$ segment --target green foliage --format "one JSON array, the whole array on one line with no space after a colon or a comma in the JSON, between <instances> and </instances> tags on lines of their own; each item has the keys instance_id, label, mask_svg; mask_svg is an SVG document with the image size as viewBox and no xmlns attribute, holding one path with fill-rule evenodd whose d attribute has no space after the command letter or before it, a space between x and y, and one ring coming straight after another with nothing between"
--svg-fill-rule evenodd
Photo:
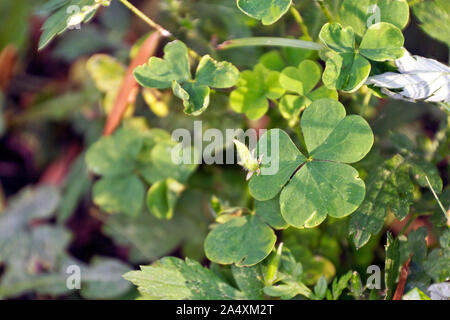
<instances>
[{"instance_id":1,"label":"green foliage","mask_svg":"<svg viewBox=\"0 0 450 320\"><path fill-rule=\"evenodd\" d=\"M394 214L396 218L400 220L404 219L409 212L409 209L413 202L414 180L422 187L428 187L425 176L429 179L434 189L439 193L442 191L442 181L436 168L419 156L415 155L418 153L414 146L410 147L413 144L406 137L397 135L391 138L399 143L403 156L398 154L386 161L369 175L366 182L367 188L367 194L364 201L360 207L351 218L349 231L354 237L353 241L356 247L360 248L366 244L372 235L380 232L384 224L388 210Z\"/></svg>"},{"instance_id":2,"label":"green foliage","mask_svg":"<svg viewBox=\"0 0 450 320\"><path fill-rule=\"evenodd\" d=\"M358 172L347 164L357 162L367 154L373 144L373 135L367 123L361 117L353 115L346 117L345 109L340 103L330 99L323 99L312 103L305 111L301 120L301 126L309 155L308 159L298 150L285 132L277 129L273 129L264 134L260 139L257 146L258 156L263 155L262 168L278 165L280 169L273 175L263 175L255 176L249 181L250 192L256 200L263 201L273 199L281 190L280 199L280 206L281 214L288 224L297 227L313 227L318 225L329 215L333 217L343 217L355 211L364 198L365 190L364 182L358 178ZM272 151L271 137L278 139L279 144Z\"/></svg>"},{"instance_id":3,"label":"green foliage","mask_svg":"<svg viewBox=\"0 0 450 320\"><path fill-rule=\"evenodd\" d=\"M288 10L292 4L292 0L237 0L237 5L241 11L250 16L256 19L261 20L262 24L266 25L270 25L274 23L282 17Z\"/></svg>"},{"instance_id":4,"label":"green foliage","mask_svg":"<svg viewBox=\"0 0 450 320\"><path fill-rule=\"evenodd\" d=\"M124 278L137 286L142 299L149 299L153 300L160 299L187 300L185 299L198 300L215 300L246 299L246 294L230 285L210 270L201 266L198 262L188 259L184 261L180 259L171 257L166 257L149 266L141 266L141 271L132 271L125 274ZM236 280L243 278L239 275Z\"/></svg>"},{"instance_id":5,"label":"green foliage","mask_svg":"<svg viewBox=\"0 0 450 320\"><path fill-rule=\"evenodd\" d=\"M174 95L183 100L183 104L185 108L184 113L195 116L200 114L209 106L210 96L210 88L217 88L222 89L234 86L238 80L239 76L239 72L231 63L225 62L217 62L208 55L202 57L197 67L194 80L191 75L188 49L185 44L177 40L166 45L164 49L164 59L152 57L146 65L136 68L134 72L135 78L141 85L145 87L161 89L172 88Z\"/></svg>"},{"instance_id":6,"label":"green foliage","mask_svg":"<svg viewBox=\"0 0 450 320\"><path fill-rule=\"evenodd\" d=\"M268 99L274 100L279 98L284 94L285 90L279 83L280 73L269 69L260 64L259 64L254 67L253 71L248 70L241 73L236 89L230 94L230 105L233 110L240 113L245 113L248 118L253 119L257 119L263 116L267 111L269 107L269 103Z\"/></svg>"},{"instance_id":7,"label":"green foliage","mask_svg":"<svg viewBox=\"0 0 450 320\"><path fill-rule=\"evenodd\" d=\"M326 61L326 68L323 74L323 83L330 89L336 89L348 92L353 92L359 89L365 82L370 74L371 68L370 60L379 62L393 60L403 57L404 51L403 47L404 39L401 30L389 23L381 22L370 26L364 34L358 48L356 47L354 30L350 27L344 27L337 23L323 25L319 35L320 40L331 50Z\"/></svg>"},{"instance_id":8,"label":"green foliage","mask_svg":"<svg viewBox=\"0 0 450 320\"><path fill-rule=\"evenodd\" d=\"M208 235L205 241L205 252L208 259L214 262L222 264L228 264L235 263L236 266L252 266L266 258L272 250L276 241L276 237L272 229L257 217L248 215L243 217L233 218L226 222L215 227Z\"/></svg>"},{"instance_id":9,"label":"green foliage","mask_svg":"<svg viewBox=\"0 0 450 320\"><path fill-rule=\"evenodd\" d=\"M343 0L340 10L340 15L342 23L346 26L351 26L358 36L363 36L366 30L368 24L372 25L378 22L386 22L391 24L400 29L404 28L408 22L409 18L409 8L407 0Z\"/></svg>"},{"instance_id":10,"label":"green foliage","mask_svg":"<svg viewBox=\"0 0 450 320\"><path fill-rule=\"evenodd\" d=\"M420 26L425 33L438 40L450 46L450 40L448 36L450 29L450 10L448 4L443 0L434 0L432 1L426 1L420 2L416 4L412 7L414 14L420 21ZM436 17L440 17L437 20Z\"/></svg>"},{"instance_id":11,"label":"green foliage","mask_svg":"<svg viewBox=\"0 0 450 320\"><path fill-rule=\"evenodd\" d=\"M167 133L159 129L146 130L142 132L132 128L124 128L119 130L112 136L104 137L90 147L86 155L86 162L89 168L95 173L103 177L93 185L93 194L94 202L108 213L124 212L134 217L140 213L144 202L146 183L151 184L147 197L147 205L151 213L160 218L171 218L176 200L183 189L182 184L186 183L189 176L196 168L195 164L177 165L171 161L171 150L175 145ZM179 153L192 152L192 148L184 148Z\"/></svg>"},{"instance_id":12,"label":"green foliage","mask_svg":"<svg viewBox=\"0 0 450 320\"><path fill-rule=\"evenodd\" d=\"M44 15L50 15L42 27L42 34L39 43L39 49L41 50L47 46L57 35L61 34L70 28L76 27L83 22L89 22L94 16L100 6L109 6L110 0L97 1L93 0L51 0L44 5L39 9L38 13Z\"/></svg>"}]
</instances>

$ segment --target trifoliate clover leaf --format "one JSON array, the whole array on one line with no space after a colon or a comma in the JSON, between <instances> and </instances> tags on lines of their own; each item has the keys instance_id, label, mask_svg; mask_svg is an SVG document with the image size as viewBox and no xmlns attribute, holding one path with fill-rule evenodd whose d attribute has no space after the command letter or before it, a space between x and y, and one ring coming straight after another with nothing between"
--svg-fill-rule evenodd
<instances>
[{"instance_id":1,"label":"trifoliate clover leaf","mask_svg":"<svg viewBox=\"0 0 450 320\"><path fill-rule=\"evenodd\" d=\"M279 81L280 73L276 71L272 71L260 64L255 66L253 71L248 70L241 73L236 89L230 94L230 105L233 110L240 113L245 113L248 118L255 120L260 118L268 111L269 105L268 99L277 100L284 94L285 90L280 84Z\"/></svg>"},{"instance_id":2,"label":"trifoliate clover leaf","mask_svg":"<svg viewBox=\"0 0 450 320\"><path fill-rule=\"evenodd\" d=\"M340 10L340 15L343 25L352 27L357 35L362 36L370 25L380 22L385 22L390 23L402 30L406 25L409 19L409 7L406 0L343 0Z\"/></svg>"},{"instance_id":3,"label":"trifoliate clover leaf","mask_svg":"<svg viewBox=\"0 0 450 320\"><path fill-rule=\"evenodd\" d=\"M271 228L256 216L251 215L241 217L233 218L224 223L217 226L209 233L205 240L205 253L209 260L222 264L230 264L234 263L237 266L251 266L256 264L268 256L274 247L276 240L276 236Z\"/></svg>"},{"instance_id":4,"label":"trifoliate clover leaf","mask_svg":"<svg viewBox=\"0 0 450 320\"><path fill-rule=\"evenodd\" d=\"M318 63L311 60L305 60L301 62L297 68L293 67L286 67L281 73L279 81L282 87L288 91L296 93L298 95L288 94L281 99L279 107L283 117L291 121L295 124L302 110L310 105L314 101L324 98L339 99L336 90L332 90L323 86L312 91L317 85L321 78L322 71L321 67Z\"/></svg>"},{"instance_id":5,"label":"trifoliate clover leaf","mask_svg":"<svg viewBox=\"0 0 450 320\"><path fill-rule=\"evenodd\" d=\"M42 34L39 43L39 50L41 50L47 46L55 37L70 28L76 28L79 24L89 22L94 16L97 10L102 6L109 6L111 0L104 0L100 1L92 0L53 0L48 2L39 9L37 13L45 15L52 14L45 22L42 28Z\"/></svg>"},{"instance_id":6,"label":"trifoliate clover leaf","mask_svg":"<svg viewBox=\"0 0 450 320\"><path fill-rule=\"evenodd\" d=\"M185 108L185 113L191 115L200 115L209 105L210 88L216 88L220 89L234 86L238 80L239 76L239 71L230 62L217 62L208 55L202 57L196 71L195 79L192 78L190 68L188 49L184 43L178 40L176 40L166 45L164 49L164 59L153 57L145 65L138 67L134 70L134 75L138 83L145 87L160 89L172 88L175 95L182 100Z\"/></svg>"},{"instance_id":7,"label":"trifoliate clover leaf","mask_svg":"<svg viewBox=\"0 0 450 320\"><path fill-rule=\"evenodd\" d=\"M322 99L314 102L305 110L301 120L301 126L309 155L308 159L299 151L285 132L278 129L269 130L260 139L257 146L258 155L263 155L261 167L261 175L252 177L249 184L250 192L255 199L261 201L272 199L281 191L280 198L281 213L285 221L290 225L296 227L313 227L318 225L329 215L333 217L340 218L348 215L355 211L362 202L365 194L365 184L358 176L358 172L348 164L361 160L371 149L373 142L373 134L368 124L362 117L355 115L346 116L345 108L337 101L329 99Z\"/></svg>"},{"instance_id":8,"label":"trifoliate clover leaf","mask_svg":"<svg viewBox=\"0 0 450 320\"><path fill-rule=\"evenodd\" d=\"M380 90L391 98L411 101L422 100L430 102L450 102L450 68L447 66L435 60L418 56L411 56L407 51L402 58L395 60L396 65L399 73L389 72L374 76L368 79L367 84L371 84L383 88Z\"/></svg>"},{"instance_id":9,"label":"trifoliate clover leaf","mask_svg":"<svg viewBox=\"0 0 450 320\"><path fill-rule=\"evenodd\" d=\"M288 10L292 4L292 0L237 0L237 5L240 10L249 16L256 19L261 20L263 25L270 25L274 23L280 19Z\"/></svg>"},{"instance_id":10,"label":"trifoliate clover leaf","mask_svg":"<svg viewBox=\"0 0 450 320\"><path fill-rule=\"evenodd\" d=\"M342 90L348 92L353 92L359 89L365 82L370 74L371 68L370 60L375 61L385 61L398 59L403 56L404 52L403 46L404 40L401 30L389 23L381 22L370 26L364 34L358 49L356 46L354 33L351 27L344 28L340 24L334 23L332 24L328 23L323 26L320 32L319 37L324 44L332 51L327 57L326 64L326 68L323 74L323 82L328 88Z\"/></svg>"}]
</instances>

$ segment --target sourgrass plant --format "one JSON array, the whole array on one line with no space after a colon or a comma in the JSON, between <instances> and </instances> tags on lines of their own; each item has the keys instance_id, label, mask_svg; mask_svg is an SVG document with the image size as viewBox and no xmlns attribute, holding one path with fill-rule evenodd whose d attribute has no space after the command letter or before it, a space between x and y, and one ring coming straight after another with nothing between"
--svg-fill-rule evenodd
<instances>
[{"instance_id":1,"label":"sourgrass plant","mask_svg":"<svg viewBox=\"0 0 450 320\"><path fill-rule=\"evenodd\" d=\"M52 123L65 123L77 134L85 146L72 163L62 186L28 186L11 200L0 215L0 298L11 298L26 295L55 297L169 299L290 299L333 300L450 299L450 194L449 183L450 115L450 68L433 58L416 55L405 30L412 25L428 42L439 43L448 53L449 33L440 29L450 26L450 4L445 0L224 0L204 1L50 0L42 2L36 13L45 19L38 46L42 53L52 49L71 66L70 90L53 98L44 93L38 103L9 123L0 116L0 132L4 135L16 128L31 129L34 122L43 130L34 134L43 139L51 135ZM101 250L88 262L71 249L72 238L80 239L72 225L80 216L80 210L86 210L99 225L97 232L116 248L126 248L126 254L104 257ZM172 138L177 129L194 130L195 122L202 122L203 131L216 130L203 141L214 142L214 163L205 163L194 139L182 147ZM263 129L255 146L247 147L244 140L216 141L229 129ZM142 37L129 46L123 44L132 14L142 21L137 33ZM66 284L68 266L81 266L81 291L75 291ZM240 163L224 163L224 154L235 147ZM174 149L186 162L174 162ZM263 174L275 165L275 173Z\"/></svg>"}]
</instances>

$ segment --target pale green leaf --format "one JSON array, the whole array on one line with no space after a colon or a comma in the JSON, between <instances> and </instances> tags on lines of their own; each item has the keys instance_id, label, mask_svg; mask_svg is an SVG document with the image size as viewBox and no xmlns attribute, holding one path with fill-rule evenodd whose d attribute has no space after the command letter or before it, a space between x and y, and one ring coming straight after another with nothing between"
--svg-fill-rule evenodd
<instances>
[{"instance_id":1,"label":"pale green leaf","mask_svg":"<svg viewBox=\"0 0 450 320\"><path fill-rule=\"evenodd\" d=\"M292 0L237 0L237 5L241 11L250 16L256 19L261 20L262 24L267 25L273 24L281 18L288 10L291 5Z\"/></svg>"}]
</instances>

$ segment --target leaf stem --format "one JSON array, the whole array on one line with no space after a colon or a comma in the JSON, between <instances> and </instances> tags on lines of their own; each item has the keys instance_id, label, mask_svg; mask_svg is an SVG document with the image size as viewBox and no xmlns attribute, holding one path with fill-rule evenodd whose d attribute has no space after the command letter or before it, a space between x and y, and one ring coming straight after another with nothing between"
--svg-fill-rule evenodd
<instances>
[{"instance_id":1,"label":"leaf stem","mask_svg":"<svg viewBox=\"0 0 450 320\"><path fill-rule=\"evenodd\" d=\"M334 20L331 13L328 8L323 1L324 0L316 0L316 2L324 14L326 18L329 23L333 23L334 21Z\"/></svg>"},{"instance_id":2,"label":"leaf stem","mask_svg":"<svg viewBox=\"0 0 450 320\"><path fill-rule=\"evenodd\" d=\"M296 21L300 28L305 39L309 40L311 41L312 39L309 33L308 27L306 25L299 11L293 6L291 6L290 11L292 15Z\"/></svg>"},{"instance_id":3,"label":"leaf stem","mask_svg":"<svg viewBox=\"0 0 450 320\"><path fill-rule=\"evenodd\" d=\"M119 0L123 4L135 14L145 22L151 27L157 30L162 36L171 40L177 40L177 39L172 33L155 22L127 0ZM200 60L200 58L199 54L195 52L195 51L189 48L188 47L189 54L195 59Z\"/></svg>"},{"instance_id":4,"label":"leaf stem","mask_svg":"<svg viewBox=\"0 0 450 320\"><path fill-rule=\"evenodd\" d=\"M319 50L323 49L323 45L315 42L302 40L284 38L272 37L252 37L248 38L242 38L229 40L224 42L217 47L217 50L223 50L240 47L259 46L274 46L287 47L300 48L310 50Z\"/></svg>"},{"instance_id":5,"label":"leaf stem","mask_svg":"<svg viewBox=\"0 0 450 320\"><path fill-rule=\"evenodd\" d=\"M173 36L171 35L173 34L155 22L146 15L136 7L128 1L126 0L118 0L123 4L140 18L149 25L153 28L160 32L162 36L167 37Z\"/></svg>"},{"instance_id":6,"label":"leaf stem","mask_svg":"<svg viewBox=\"0 0 450 320\"><path fill-rule=\"evenodd\" d=\"M425 174L425 178L430 189L438 204L440 208L446 217L447 219L447 224L450 228L450 215L445 209L443 205L439 199L435 191L430 182L428 177Z\"/></svg>"}]
</instances>

